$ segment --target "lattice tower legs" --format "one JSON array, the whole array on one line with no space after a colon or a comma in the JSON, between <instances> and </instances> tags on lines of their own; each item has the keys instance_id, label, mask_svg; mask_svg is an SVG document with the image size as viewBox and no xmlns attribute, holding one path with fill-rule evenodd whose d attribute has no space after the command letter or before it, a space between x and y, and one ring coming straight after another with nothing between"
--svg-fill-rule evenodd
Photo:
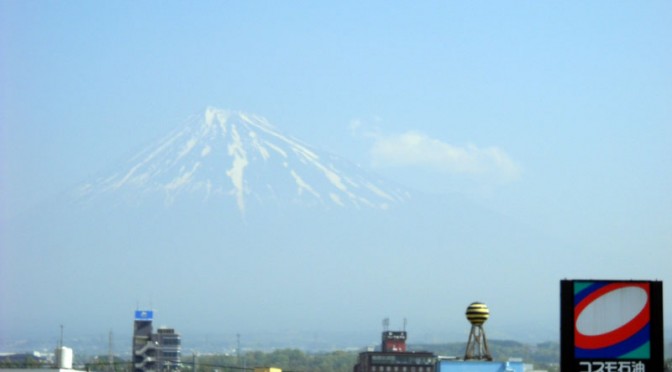
<instances>
[{"instance_id":1,"label":"lattice tower legs","mask_svg":"<svg viewBox=\"0 0 672 372\"><path fill-rule=\"evenodd\" d=\"M488 348L486 336L484 331L482 325L472 325L467 345L464 360L483 360L492 361L492 356L491 356Z\"/></svg>"}]
</instances>

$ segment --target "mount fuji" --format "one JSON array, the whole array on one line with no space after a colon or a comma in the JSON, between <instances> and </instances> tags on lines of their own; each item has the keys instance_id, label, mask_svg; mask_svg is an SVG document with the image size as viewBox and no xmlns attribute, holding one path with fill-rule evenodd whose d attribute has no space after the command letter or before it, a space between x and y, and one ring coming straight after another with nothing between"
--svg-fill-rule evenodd
<instances>
[{"instance_id":1,"label":"mount fuji","mask_svg":"<svg viewBox=\"0 0 672 372\"><path fill-rule=\"evenodd\" d=\"M491 323L509 319L499 330L500 334L516 333L521 301L507 290L530 282L528 273L522 269L521 257L551 268L534 281L535 292L527 294L528 300L540 306L536 314L525 314L524 322L535 323L535 330L555 329L555 321L548 321L557 307L547 300L563 270L557 263L561 246L550 244L547 238L459 195L427 195L411 192L341 158L316 149L281 132L261 116L210 108L120 165L76 188L75 193L52 200L6 226L0 274L4 286L2 316L0 335L21 335L29 331L39 333L63 323L72 334L130 330L132 311L137 308L153 308L161 322L182 331L185 346L194 333L225 334L310 334L312 339L362 332L376 340L379 321L386 317L410 319L416 339L437 340L437 332L466 333L464 307L478 298L494 310Z\"/></svg>"},{"instance_id":2,"label":"mount fuji","mask_svg":"<svg viewBox=\"0 0 672 372\"><path fill-rule=\"evenodd\" d=\"M334 155L321 153L301 141L283 134L262 117L235 111L208 108L203 115L190 120L185 127L171 133L132 158L121 172L83 185L80 190L82 196L92 196L111 193L131 193L139 195L158 193L164 196L164 202L169 206L181 195L195 196L203 200L232 200L240 212L244 214L250 203L275 204L297 203L308 206L319 206L326 209L351 207L360 208L388 209L392 205L409 201L410 193L397 186L393 186L367 171Z\"/></svg>"}]
</instances>

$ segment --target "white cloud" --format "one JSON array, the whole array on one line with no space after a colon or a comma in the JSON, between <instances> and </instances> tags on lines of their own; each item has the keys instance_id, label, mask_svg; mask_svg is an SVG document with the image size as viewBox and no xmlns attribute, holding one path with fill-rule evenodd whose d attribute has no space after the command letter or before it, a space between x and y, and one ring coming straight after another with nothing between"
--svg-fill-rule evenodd
<instances>
[{"instance_id":1,"label":"white cloud","mask_svg":"<svg viewBox=\"0 0 672 372\"><path fill-rule=\"evenodd\" d=\"M442 173L464 174L491 177L501 181L508 181L516 179L521 174L521 168L502 150L497 147L490 147L480 148L471 144L464 146L451 145L418 132L411 131L398 135L378 135L374 137L374 141L371 151L373 165L379 167L420 167Z\"/></svg>"}]
</instances>

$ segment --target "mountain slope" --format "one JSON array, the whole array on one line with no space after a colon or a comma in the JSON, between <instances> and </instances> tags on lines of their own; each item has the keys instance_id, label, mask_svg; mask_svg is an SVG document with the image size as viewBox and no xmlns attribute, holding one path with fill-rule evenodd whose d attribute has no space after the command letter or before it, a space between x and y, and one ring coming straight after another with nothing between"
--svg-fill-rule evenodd
<instances>
[{"instance_id":1,"label":"mountain slope","mask_svg":"<svg viewBox=\"0 0 672 372\"><path fill-rule=\"evenodd\" d=\"M205 200L223 197L233 199L238 210L244 212L251 202L301 203L308 205L319 205L327 208L346 207L388 209L390 205L407 201L410 195L400 188L391 186L360 168L336 156L323 154L300 141L282 134L264 118L239 112L208 108L202 117L195 119L183 128L175 131L132 158L121 172L85 185L80 189L84 195L91 195L128 190L163 193L166 203L171 204L181 194L193 194Z\"/></svg>"}]
</instances>

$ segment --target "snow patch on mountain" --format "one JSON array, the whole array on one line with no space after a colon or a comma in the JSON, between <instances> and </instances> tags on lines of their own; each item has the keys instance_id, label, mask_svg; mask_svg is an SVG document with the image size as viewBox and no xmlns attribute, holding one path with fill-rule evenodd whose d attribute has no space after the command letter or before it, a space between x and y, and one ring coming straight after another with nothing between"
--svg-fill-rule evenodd
<instances>
[{"instance_id":1,"label":"snow patch on mountain","mask_svg":"<svg viewBox=\"0 0 672 372\"><path fill-rule=\"evenodd\" d=\"M185 127L169 134L133 157L123 169L113 175L82 186L81 190L88 195L119 192L123 190L164 193L167 204L172 203L181 193L203 193L205 200L217 195L232 198L240 211L244 212L251 200L260 201L305 202L311 205L317 204L326 207L348 207L386 209L394 204L407 201L410 197L409 193L399 187L391 186L378 177L357 166L333 155L327 155L294 138L284 135L265 118L240 112L207 107L203 116L191 120Z\"/></svg>"}]
</instances>

